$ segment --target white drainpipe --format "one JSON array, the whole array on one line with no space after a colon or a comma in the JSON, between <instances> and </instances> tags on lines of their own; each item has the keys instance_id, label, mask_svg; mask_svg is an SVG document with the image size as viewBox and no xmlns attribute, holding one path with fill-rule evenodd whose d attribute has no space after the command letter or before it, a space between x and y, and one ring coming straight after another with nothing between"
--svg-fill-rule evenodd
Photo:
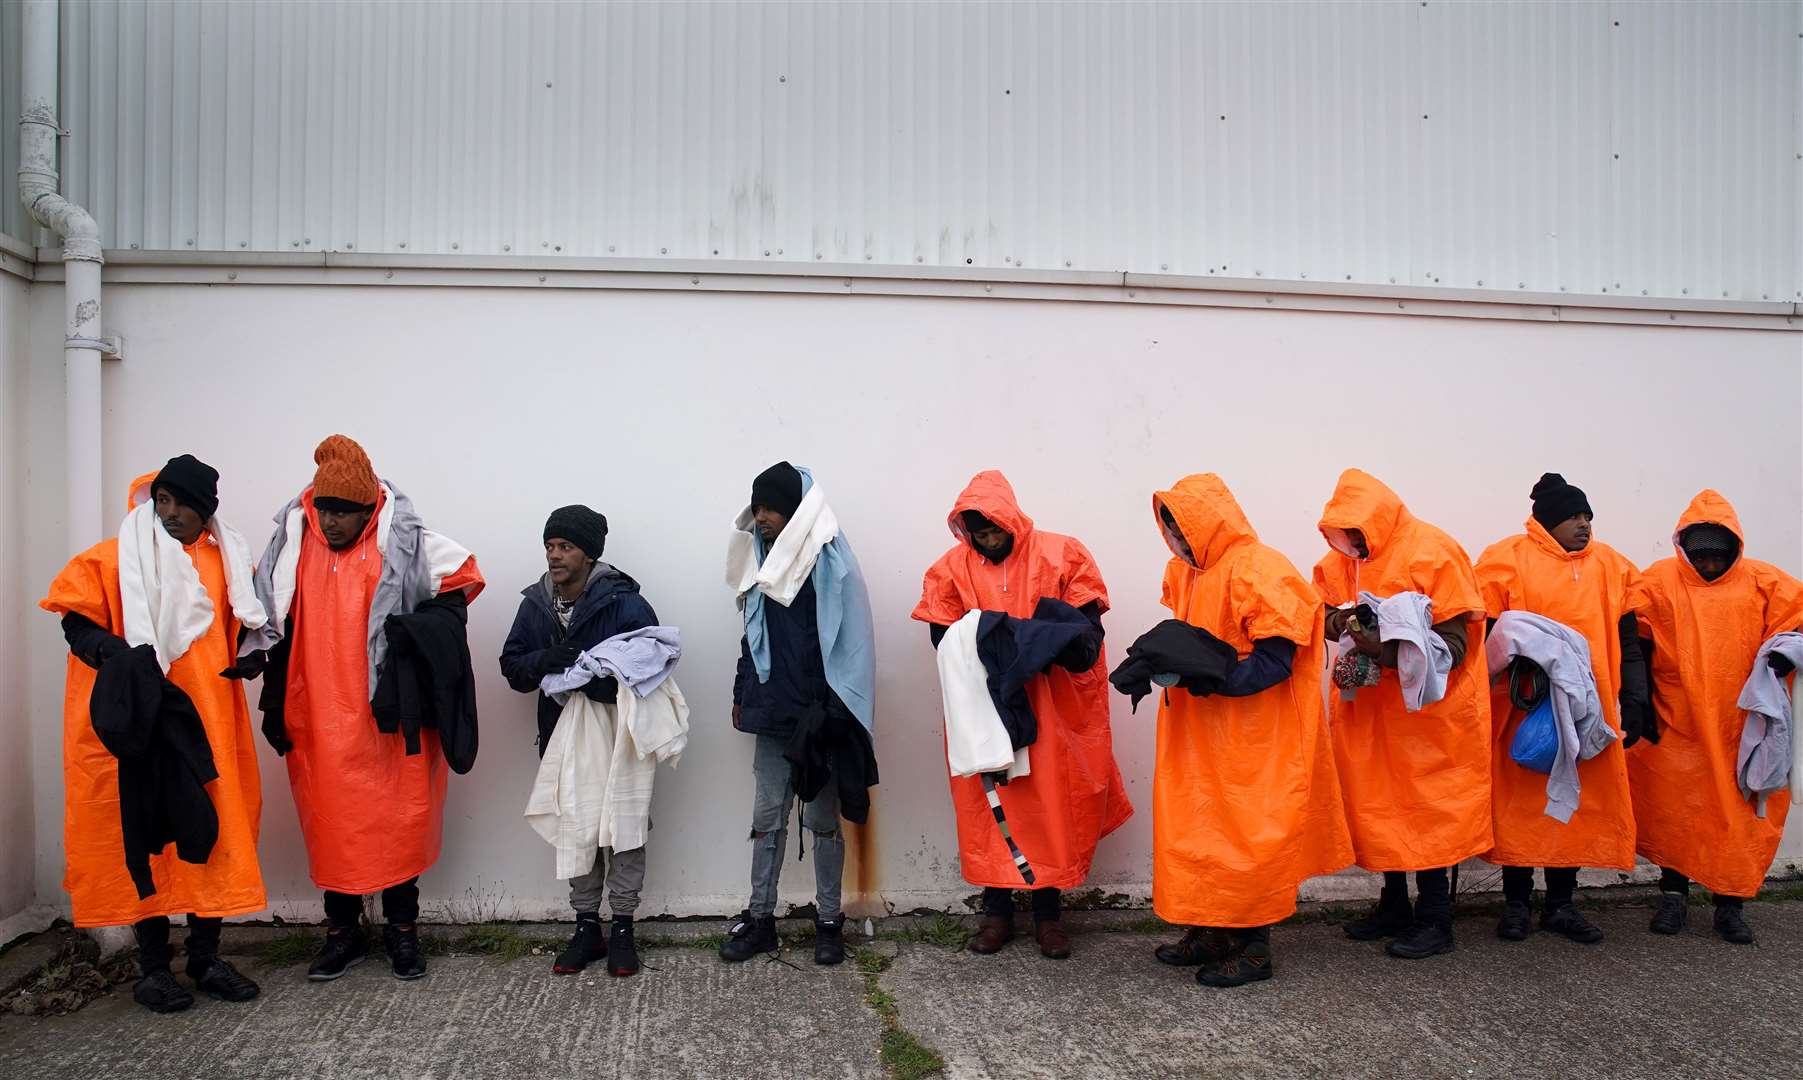
<instances>
[{"instance_id":1,"label":"white drainpipe","mask_svg":"<svg viewBox=\"0 0 1803 1080\"><path fill-rule=\"evenodd\" d=\"M36 221L63 238L65 312L65 405L67 538L70 550L82 550L103 537L101 357L110 349L101 332L101 269L103 257L98 226L89 212L61 197L58 168L58 0L24 0L23 11L19 186L20 200Z\"/></svg>"}]
</instances>

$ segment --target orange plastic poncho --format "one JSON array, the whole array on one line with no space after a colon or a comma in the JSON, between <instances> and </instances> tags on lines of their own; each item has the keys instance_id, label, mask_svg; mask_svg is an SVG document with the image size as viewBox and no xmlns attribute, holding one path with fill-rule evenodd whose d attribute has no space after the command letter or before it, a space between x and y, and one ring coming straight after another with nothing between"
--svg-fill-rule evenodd
<instances>
[{"instance_id":1,"label":"orange plastic poncho","mask_svg":"<svg viewBox=\"0 0 1803 1080\"><path fill-rule=\"evenodd\" d=\"M217 675L235 662L238 627L229 602L221 550L209 533L185 548L214 607L214 623L171 666L167 677L190 697L200 717L219 776L206 786L219 820L218 838L205 865L178 860L173 845L149 860L157 892L141 901L126 866L119 803L117 759L102 745L91 724L89 701L98 672L72 655L67 659L64 707L65 890L69 893L76 927L126 925L151 917L193 913L205 917L224 917L260 911L268 905L257 854L261 807L260 777L249 713L241 684ZM51 585L39 607L56 614L77 613L119 637L125 634L116 537L99 542L70 560ZM147 497L156 472L133 480L128 508Z\"/></svg>"},{"instance_id":2,"label":"orange plastic poncho","mask_svg":"<svg viewBox=\"0 0 1803 1080\"><path fill-rule=\"evenodd\" d=\"M1581 795L1578 809L1568 824L1546 816L1546 776L1518 765L1510 757L1510 747L1524 714L1511 705L1506 679L1492 685L1494 847L1482 857L1495 865L1535 867L1595 867L1630 871L1634 865L1635 824L1624 749L1618 738L1595 757L1577 764ZM1508 611L1531 612L1559 622L1581 634L1589 645L1597 687L1609 726L1620 733L1619 703L1621 659L1619 621L1628 610L1629 591L1640 577L1632 562L1609 546L1593 540L1579 552L1567 552L1537 520L1528 519L1525 533L1507 538L1486 549L1475 567L1489 619Z\"/></svg>"},{"instance_id":3,"label":"orange plastic poncho","mask_svg":"<svg viewBox=\"0 0 1803 1080\"><path fill-rule=\"evenodd\" d=\"M1158 716L1153 827L1153 908L1160 918L1183 926L1254 927L1274 924L1295 912L1298 885L1308 877L1337 871L1352 863L1353 853L1325 724L1320 684L1324 653L1321 598L1284 555L1261 543L1225 484L1215 474L1200 474L1154 495L1154 516L1161 505L1169 510L1199 566L1178 555L1167 564L1161 601L1177 618L1204 629L1246 657L1259 639L1280 638L1296 644L1290 680L1248 697L1196 696L1174 689L1163 694Z\"/></svg>"},{"instance_id":4,"label":"orange plastic poncho","mask_svg":"<svg viewBox=\"0 0 1803 1080\"><path fill-rule=\"evenodd\" d=\"M1076 675L1056 667L1028 684L1028 697L1039 724L1029 774L997 789L1014 838L1036 873L1035 888L1071 889L1086 880L1098 841L1132 817L1132 810L1112 749L1106 655L1087 671ZM1030 618L1040 597L1053 597L1078 608L1097 600L1104 612L1109 606L1100 570L1086 548L1073 538L1037 530L1018 505L1011 487L999 470L976 475L955 503L947 522L961 541L928 569L913 619L950 626L972 610L999 611L1018 618ZM988 806L979 777L950 777L964 878L973 885L1002 888L1025 887ZM963 532L960 516L966 509L978 512L1013 536L1013 548L1001 564L992 563L977 552Z\"/></svg>"},{"instance_id":5,"label":"orange plastic poncho","mask_svg":"<svg viewBox=\"0 0 1803 1080\"><path fill-rule=\"evenodd\" d=\"M310 488L302 496L305 518L292 613L293 631L285 704L287 734L294 747L285 758L314 883L325 890L364 895L411 880L433 865L440 854L448 770L435 730L423 730L420 753L409 756L399 735L379 733L371 710L367 645L369 612L384 558L377 537L377 522L387 497L384 490L362 536L345 550L334 552L321 534ZM463 587L472 600L485 584L472 556L441 582L440 593Z\"/></svg>"},{"instance_id":6,"label":"orange plastic poncho","mask_svg":"<svg viewBox=\"0 0 1803 1080\"><path fill-rule=\"evenodd\" d=\"M1745 538L1733 507L1719 493L1704 489L1681 516L1673 538L1676 555L1648 566L1629 599L1643 636L1652 639L1652 693L1662 737L1657 745L1642 741L1626 754L1638 836L1637 852L1659 866L1680 872L1717 894L1749 898L1759 890L1777 850L1791 801L1781 794L1768 799L1764 819L1737 789L1735 770L1744 714L1735 704L1763 641L1775 633L1803 629L1803 583L1769 564L1744 557ZM1677 544L1679 532L1700 522L1723 525L1741 539L1743 555L1714 582L1704 582Z\"/></svg>"},{"instance_id":7,"label":"orange plastic poncho","mask_svg":"<svg viewBox=\"0 0 1803 1080\"><path fill-rule=\"evenodd\" d=\"M1327 603L1337 606L1354 602L1361 589L1381 598L1410 591L1429 595L1436 624L1462 615L1468 618L1468 650L1462 662L1451 672L1444 698L1414 713L1406 712L1395 672L1386 671L1380 684L1362 689L1348 702L1336 691L1332 730L1338 771L1358 865L1372 871L1408 871L1448 866L1492 848L1490 721L1484 649L1484 605L1468 555L1449 534L1414 517L1391 489L1358 469L1344 471L1319 523L1333 550L1314 567L1314 583ZM1356 557L1343 534L1349 529L1361 530L1368 544L1368 558Z\"/></svg>"}]
</instances>

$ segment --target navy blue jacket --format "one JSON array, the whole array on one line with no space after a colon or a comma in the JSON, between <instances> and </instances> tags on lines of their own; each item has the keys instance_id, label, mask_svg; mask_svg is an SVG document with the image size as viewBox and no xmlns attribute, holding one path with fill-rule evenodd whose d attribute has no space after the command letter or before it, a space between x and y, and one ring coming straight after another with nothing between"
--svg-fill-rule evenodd
<instances>
[{"instance_id":1,"label":"navy blue jacket","mask_svg":"<svg viewBox=\"0 0 1803 1080\"><path fill-rule=\"evenodd\" d=\"M522 591L522 601L500 656L501 670L509 685L520 693L539 693L537 704L538 748L541 757L563 709L554 699L538 691L544 652L567 641L586 651L607 638L639 628L658 625L657 614L641 594L638 582L606 563L597 563L585 588L576 601L568 631L561 626L552 607L548 574ZM594 679L582 689L592 700L614 703L618 687L613 679Z\"/></svg>"},{"instance_id":2,"label":"navy blue jacket","mask_svg":"<svg viewBox=\"0 0 1803 1080\"><path fill-rule=\"evenodd\" d=\"M739 707L739 730L787 739L793 734L797 721L815 704L842 711L846 708L832 691L825 676L818 631L816 593L810 577L787 608L766 598L763 607L770 650L769 682L759 682L746 639L742 637L732 702Z\"/></svg>"}]
</instances>

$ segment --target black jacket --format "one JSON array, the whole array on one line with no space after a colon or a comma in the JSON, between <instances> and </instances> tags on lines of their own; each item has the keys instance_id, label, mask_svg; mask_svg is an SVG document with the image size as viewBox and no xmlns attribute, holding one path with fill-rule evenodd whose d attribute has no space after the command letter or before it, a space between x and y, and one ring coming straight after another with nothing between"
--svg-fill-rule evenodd
<instances>
[{"instance_id":1,"label":"black jacket","mask_svg":"<svg viewBox=\"0 0 1803 1080\"><path fill-rule=\"evenodd\" d=\"M746 638L742 637L732 701L740 708L738 727L741 731L787 739L792 735L800 718L815 707L845 708L827 683L819 640L816 592L810 577L787 607L766 598L762 605L770 654L769 681L759 682Z\"/></svg>"},{"instance_id":2,"label":"black jacket","mask_svg":"<svg viewBox=\"0 0 1803 1080\"><path fill-rule=\"evenodd\" d=\"M100 668L90 699L90 720L101 742L118 760L119 799L125 862L141 900L157 893L148 860L173 842L180 860L204 865L218 838L218 815L204 786L218 776L203 724L189 696L163 676L152 645L112 651Z\"/></svg>"},{"instance_id":3,"label":"black jacket","mask_svg":"<svg viewBox=\"0 0 1803 1080\"><path fill-rule=\"evenodd\" d=\"M1054 665L1079 674L1095 665L1104 640L1098 613L1095 619L1059 599L1044 597L1037 602L1031 619L1018 619L999 612L984 611L979 619L975 646L985 669L987 688L1015 750L1032 745L1037 740L1037 721L1026 692L1027 683Z\"/></svg>"},{"instance_id":4,"label":"black jacket","mask_svg":"<svg viewBox=\"0 0 1803 1080\"><path fill-rule=\"evenodd\" d=\"M384 624L389 649L380 667L371 706L379 732L402 734L408 756L421 752L419 732L423 727L437 730L442 751L453 772L465 775L473 766L478 747L476 696L467 638L467 599L462 590L455 589L422 602L413 612L388 616Z\"/></svg>"},{"instance_id":5,"label":"black jacket","mask_svg":"<svg viewBox=\"0 0 1803 1080\"><path fill-rule=\"evenodd\" d=\"M1131 706L1135 711L1140 700L1152 691L1151 679L1155 675L1167 674L1179 676L1176 684L1199 693L1220 693L1238 662L1237 650L1203 629L1177 619L1168 619L1159 623L1128 647L1126 659L1110 674L1110 680L1117 691L1130 696Z\"/></svg>"},{"instance_id":6,"label":"black jacket","mask_svg":"<svg viewBox=\"0 0 1803 1080\"><path fill-rule=\"evenodd\" d=\"M816 702L795 719L784 755L790 766L793 790L802 802L812 802L829 782L835 783L842 817L860 825L868 820L870 805L868 789L878 783L878 768L868 731L834 694L825 702Z\"/></svg>"},{"instance_id":7,"label":"black jacket","mask_svg":"<svg viewBox=\"0 0 1803 1080\"><path fill-rule=\"evenodd\" d=\"M561 626L552 607L548 576L522 590L522 600L498 662L509 685L520 693L537 693L538 752L542 756L562 710L555 700L538 690L546 654L554 647L568 642L585 652L604 640L635 629L658 625L658 618L652 606L642 597L639 584L630 576L609 565L598 562L573 609L568 631ZM594 679L581 689L590 699L607 705L616 702L618 684L612 679Z\"/></svg>"}]
</instances>

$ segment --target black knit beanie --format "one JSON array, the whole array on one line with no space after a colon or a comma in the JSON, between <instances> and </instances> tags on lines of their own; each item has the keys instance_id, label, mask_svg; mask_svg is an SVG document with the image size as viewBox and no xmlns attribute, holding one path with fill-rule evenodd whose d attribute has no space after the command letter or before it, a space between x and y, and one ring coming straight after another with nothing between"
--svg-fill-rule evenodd
<instances>
[{"instance_id":1,"label":"black knit beanie","mask_svg":"<svg viewBox=\"0 0 1803 1080\"><path fill-rule=\"evenodd\" d=\"M584 505L574 504L555 509L548 518L543 531L543 540L562 539L575 545L591 560L598 560L602 555L609 526L604 516Z\"/></svg>"},{"instance_id":2,"label":"black knit beanie","mask_svg":"<svg viewBox=\"0 0 1803 1080\"><path fill-rule=\"evenodd\" d=\"M1531 492L1533 518L1549 530L1570 518L1582 513L1593 514L1584 491L1566 482L1559 473L1544 473Z\"/></svg>"},{"instance_id":3,"label":"black knit beanie","mask_svg":"<svg viewBox=\"0 0 1803 1080\"><path fill-rule=\"evenodd\" d=\"M792 516L803 498L801 474L788 461L781 461L760 473L753 481L750 502L751 506L761 506L787 517Z\"/></svg>"},{"instance_id":4,"label":"black knit beanie","mask_svg":"<svg viewBox=\"0 0 1803 1080\"><path fill-rule=\"evenodd\" d=\"M1731 530L1724 526L1713 523L1700 523L1686 528L1680 535L1680 545L1689 556L1717 554L1735 557L1740 549L1740 541Z\"/></svg>"},{"instance_id":5,"label":"black knit beanie","mask_svg":"<svg viewBox=\"0 0 1803 1080\"><path fill-rule=\"evenodd\" d=\"M153 495L156 488L167 489L178 503L194 510L204 523L215 516L219 503L217 485L219 475L215 469L191 455L184 454L169 460L158 474L152 485Z\"/></svg>"}]
</instances>

